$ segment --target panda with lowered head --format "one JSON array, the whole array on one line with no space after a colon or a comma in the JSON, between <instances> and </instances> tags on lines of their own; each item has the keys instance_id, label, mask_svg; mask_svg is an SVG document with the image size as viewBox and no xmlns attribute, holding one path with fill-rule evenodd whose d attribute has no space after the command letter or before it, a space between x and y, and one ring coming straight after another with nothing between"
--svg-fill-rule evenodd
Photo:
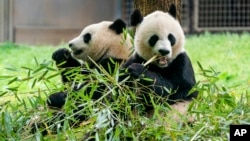
<instances>
[{"instance_id":1,"label":"panda with lowered head","mask_svg":"<svg viewBox=\"0 0 250 141\"><path fill-rule=\"evenodd\" d=\"M69 46L70 50L63 48L57 50L53 53L52 58L56 63L59 69L64 69L61 74L62 79L63 83L69 83L74 86L74 90L79 90L85 83L79 85L74 83L73 84L74 79L69 71L78 67L83 68L80 73L84 75L89 75L87 74L91 73L85 70L86 65L91 68L97 68L93 61L97 64L100 65L107 71L114 69L115 65L114 61L115 62L120 64L129 58L130 52L130 47L132 47L131 37L128 34L122 42L123 31L126 27L125 22L120 19L118 19L113 22L109 21L103 21L99 23L92 24L84 28L80 35L70 41L69 42ZM49 106L52 107L60 108L64 105L67 94L67 92L58 92L49 96L48 103ZM103 95L100 93L95 93L92 97L93 99L97 99Z\"/></svg>"},{"instance_id":2,"label":"panda with lowered head","mask_svg":"<svg viewBox=\"0 0 250 141\"><path fill-rule=\"evenodd\" d=\"M128 73L133 80L137 80L140 84L144 86L146 92L142 94L140 93L145 100L150 100L149 95L148 89L155 94L163 98L166 98L167 102L175 109L181 113L185 113L187 111L189 102L197 96L197 91L191 92L191 90L196 83L193 68L190 60L184 48L185 38L183 31L179 23L176 18L176 9L175 5L171 5L169 10L167 13L160 11L156 11L144 17L142 15L139 10L134 10L131 16L131 24L135 29L134 45L135 51L132 57L128 61L123 64L123 67L126 68ZM154 60L147 65L145 63L150 60ZM146 109L152 109L152 104L150 105ZM144 78L150 78L151 82L150 80Z\"/></svg>"},{"instance_id":3,"label":"panda with lowered head","mask_svg":"<svg viewBox=\"0 0 250 141\"><path fill-rule=\"evenodd\" d=\"M68 84L72 85L72 91L62 91L51 94L48 98L47 103L50 108L57 109L61 109L65 104L67 98L72 93L79 92L76 94L89 95L92 100L99 99L103 94L103 90L107 87L100 82L96 91L91 93L91 85L88 87L88 83L92 81L85 79L81 82L76 83L74 79L74 74L76 73L87 76L92 73L91 70L96 69L99 71L102 71L94 64L97 64L110 73L115 67L120 65L127 60L130 54L130 47L132 47L131 37L129 35L123 36L123 30L127 28L125 22L120 19L114 21L103 21L99 23L89 25L83 29L79 36L69 41L69 46L70 50L65 48L61 48L57 50L52 54L52 58L55 62L59 70L61 70L61 77L64 84ZM54 123L63 124L65 117L65 113L58 111L60 112L54 112L52 120L48 120L46 123L47 126L51 126L50 130L52 133L57 131L56 127L53 125ZM80 106L82 101L78 101L78 99L73 97L77 107L74 111L74 113L80 113L74 115L74 119L73 124L76 125L82 121L88 119L87 115L77 112L83 108ZM32 132L35 133L37 128L45 129L44 124L37 119L33 119L36 120L30 123L32 127ZM81 90L85 85L87 86L84 90L83 94ZM48 133L47 130L42 132L44 135ZM82 71L73 71L78 68Z\"/></svg>"}]
</instances>

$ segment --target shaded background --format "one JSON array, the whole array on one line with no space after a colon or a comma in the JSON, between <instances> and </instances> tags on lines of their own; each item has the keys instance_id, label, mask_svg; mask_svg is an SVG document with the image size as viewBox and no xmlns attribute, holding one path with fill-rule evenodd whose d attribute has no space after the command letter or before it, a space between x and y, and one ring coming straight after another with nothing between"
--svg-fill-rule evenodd
<instances>
[{"instance_id":1,"label":"shaded background","mask_svg":"<svg viewBox=\"0 0 250 141\"><path fill-rule=\"evenodd\" d=\"M86 25L106 20L113 20L120 17L128 23L130 14L133 9L133 0L53 0L0 0L0 42L9 41L17 43L34 44L49 44L56 45L68 41L79 34ZM198 33L206 31L215 32L233 31L238 32L250 31L250 0L182 0L182 12L181 23L183 28L186 33Z\"/></svg>"}]
</instances>

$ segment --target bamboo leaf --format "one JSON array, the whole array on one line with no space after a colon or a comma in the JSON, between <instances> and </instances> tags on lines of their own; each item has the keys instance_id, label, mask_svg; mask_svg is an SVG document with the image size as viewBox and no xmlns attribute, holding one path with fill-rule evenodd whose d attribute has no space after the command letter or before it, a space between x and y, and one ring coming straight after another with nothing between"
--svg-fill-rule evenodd
<instances>
[{"instance_id":1,"label":"bamboo leaf","mask_svg":"<svg viewBox=\"0 0 250 141\"><path fill-rule=\"evenodd\" d=\"M52 71L56 71L58 70L52 67L46 67L47 69Z\"/></svg>"},{"instance_id":2,"label":"bamboo leaf","mask_svg":"<svg viewBox=\"0 0 250 141\"><path fill-rule=\"evenodd\" d=\"M13 67L12 68L8 67L4 69L7 69L5 70L13 71L17 71L17 69Z\"/></svg>"},{"instance_id":3,"label":"bamboo leaf","mask_svg":"<svg viewBox=\"0 0 250 141\"><path fill-rule=\"evenodd\" d=\"M37 81L37 79L34 79L33 83L32 84L31 88L35 88L34 87Z\"/></svg>"},{"instance_id":4,"label":"bamboo leaf","mask_svg":"<svg viewBox=\"0 0 250 141\"><path fill-rule=\"evenodd\" d=\"M8 86L9 85L14 82L17 81L18 81L18 77L16 77L14 78L8 82Z\"/></svg>"},{"instance_id":5,"label":"bamboo leaf","mask_svg":"<svg viewBox=\"0 0 250 141\"><path fill-rule=\"evenodd\" d=\"M18 91L18 88L20 87L10 87L6 88L7 90L14 91L14 92Z\"/></svg>"},{"instance_id":6,"label":"bamboo leaf","mask_svg":"<svg viewBox=\"0 0 250 141\"><path fill-rule=\"evenodd\" d=\"M0 97L1 97L8 93L7 91L2 91L4 92L0 92Z\"/></svg>"},{"instance_id":7,"label":"bamboo leaf","mask_svg":"<svg viewBox=\"0 0 250 141\"><path fill-rule=\"evenodd\" d=\"M4 76L0 76L0 79L8 79L13 77L15 76L5 75Z\"/></svg>"},{"instance_id":8,"label":"bamboo leaf","mask_svg":"<svg viewBox=\"0 0 250 141\"><path fill-rule=\"evenodd\" d=\"M34 59L37 66L39 66L39 64L36 57L34 55Z\"/></svg>"},{"instance_id":9,"label":"bamboo leaf","mask_svg":"<svg viewBox=\"0 0 250 141\"><path fill-rule=\"evenodd\" d=\"M41 81L45 76L48 72L48 70L46 70L38 79L38 81Z\"/></svg>"},{"instance_id":10,"label":"bamboo leaf","mask_svg":"<svg viewBox=\"0 0 250 141\"><path fill-rule=\"evenodd\" d=\"M24 66L23 66L20 68L27 70L32 70L34 69Z\"/></svg>"},{"instance_id":11,"label":"bamboo leaf","mask_svg":"<svg viewBox=\"0 0 250 141\"><path fill-rule=\"evenodd\" d=\"M46 78L44 79L48 80L57 76L60 75L60 72L58 72L54 74L49 76Z\"/></svg>"},{"instance_id":12,"label":"bamboo leaf","mask_svg":"<svg viewBox=\"0 0 250 141\"><path fill-rule=\"evenodd\" d=\"M35 77L28 77L20 79L20 81L26 81L31 79Z\"/></svg>"},{"instance_id":13,"label":"bamboo leaf","mask_svg":"<svg viewBox=\"0 0 250 141\"><path fill-rule=\"evenodd\" d=\"M40 71L45 68L45 66L41 66L39 67L33 71L33 75L34 74Z\"/></svg>"}]
</instances>

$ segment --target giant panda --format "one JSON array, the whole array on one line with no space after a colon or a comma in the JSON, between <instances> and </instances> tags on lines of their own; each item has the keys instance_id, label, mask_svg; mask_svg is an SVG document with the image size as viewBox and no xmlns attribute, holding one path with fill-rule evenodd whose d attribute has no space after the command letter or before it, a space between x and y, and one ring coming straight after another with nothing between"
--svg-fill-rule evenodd
<instances>
[{"instance_id":1,"label":"giant panda","mask_svg":"<svg viewBox=\"0 0 250 141\"><path fill-rule=\"evenodd\" d=\"M74 76L75 73L82 75L87 76L93 72L90 71L96 69L101 72L100 67L105 68L103 69L112 74L111 70L125 62L129 57L131 50L132 45L131 38L129 34L122 32L126 29L126 25L124 21L120 19L114 21L103 21L99 23L89 25L83 29L79 36L74 38L68 42L69 49L63 48L57 49L52 55L52 59L54 60L57 67L60 71L63 84L68 85L68 84L72 87L72 91L60 91L52 94L48 97L47 101L47 105L52 109L61 109L65 104L66 100L72 93L77 92L83 95L86 94L91 93L91 86L84 89L84 94L80 89L92 81L84 79L83 82L75 83ZM78 114L74 114L74 120L72 125L78 125L82 121L87 119L86 115L78 112L83 108L80 101L74 111L74 113L80 113ZM48 120L46 123L47 126L53 126L54 123L60 121L59 123L62 124L65 118L65 113L60 111L59 112L55 111L53 114L52 120ZM91 95L89 95L91 99L96 100L100 98L103 94L101 90L106 88L105 85L99 84L97 90ZM44 123L43 123L36 120L31 123L33 133L37 131L37 128L44 129ZM49 129L52 133L57 131L56 127ZM48 133L47 131L41 131L44 135ZM80 69L80 71L77 70L75 71L76 67ZM99 64L99 67L95 66ZM77 103L77 98L75 99Z\"/></svg>"},{"instance_id":2,"label":"giant panda","mask_svg":"<svg viewBox=\"0 0 250 141\"><path fill-rule=\"evenodd\" d=\"M56 63L59 69L65 69L61 73L61 77L64 84L69 83L74 86L73 90L78 90L84 85L82 84L80 85L73 83L72 73L67 73L71 70L77 67L84 68L88 67L93 68L97 68L95 63L102 66L105 70L114 69L115 65L114 61L115 62L120 64L126 60L127 60L130 54L130 47L132 47L131 37L127 33L126 37L123 37L123 31L126 27L125 21L118 19L113 22L109 21L103 21L99 23L92 24L84 28L80 35L73 39L68 43L70 50L63 48L58 49L52 54L52 58ZM48 106L56 108L60 108L64 105L66 96L67 96L67 92L58 92L49 96L48 101ZM97 93L91 97L94 99L98 99L101 95L100 93ZM82 69L81 74L86 75L89 73L86 69Z\"/></svg>"},{"instance_id":3,"label":"giant panda","mask_svg":"<svg viewBox=\"0 0 250 141\"><path fill-rule=\"evenodd\" d=\"M184 48L185 38L182 28L176 18L176 9L175 5L171 5L168 12L156 11L151 13L144 17L142 15L139 10L134 10L131 16L131 26L135 28L134 43L134 54L123 64L123 68L125 68L132 79L137 81L143 87L139 95L143 99L143 103L147 103L146 107L146 112L153 110L153 105L147 102L150 100L150 94L154 94L166 100L171 106L175 110L183 114L186 112L190 103L193 98L197 97L197 91L192 91L192 88L196 85L196 81L193 68L190 60Z\"/></svg>"}]
</instances>

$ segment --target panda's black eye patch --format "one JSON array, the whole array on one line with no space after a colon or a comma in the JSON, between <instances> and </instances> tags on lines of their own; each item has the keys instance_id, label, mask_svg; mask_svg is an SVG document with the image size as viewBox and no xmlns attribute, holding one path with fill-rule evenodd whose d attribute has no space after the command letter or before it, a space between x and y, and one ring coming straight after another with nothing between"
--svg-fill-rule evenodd
<instances>
[{"instance_id":1,"label":"panda's black eye patch","mask_svg":"<svg viewBox=\"0 0 250 141\"><path fill-rule=\"evenodd\" d=\"M172 47L175 43L176 41L176 38L172 35L174 34L169 34L168 37L169 40Z\"/></svg>"},{"instance_id":2,"label":"panda's black eye patch","mask_svg":"<svg viewBox=\"0 0 250 141\"><path fill-rule=\"evenodd\" d=\"M158 36L154 34L154 35L151 36L148 42L151 47L155 46L156 42L160 39L159 38Z\"/></svg>"},{"instance_id":3,"label":"panda's black eye patch","mask_svg":"<svg viewBox=\"0 0 250 141\"><path fill-rule=\"evenodd\" d=\"M91 34L90 33L86 33L83 37L83 41L86 43L90 43L89 42L91 39Z\"/></svg>"}]
</instances>

